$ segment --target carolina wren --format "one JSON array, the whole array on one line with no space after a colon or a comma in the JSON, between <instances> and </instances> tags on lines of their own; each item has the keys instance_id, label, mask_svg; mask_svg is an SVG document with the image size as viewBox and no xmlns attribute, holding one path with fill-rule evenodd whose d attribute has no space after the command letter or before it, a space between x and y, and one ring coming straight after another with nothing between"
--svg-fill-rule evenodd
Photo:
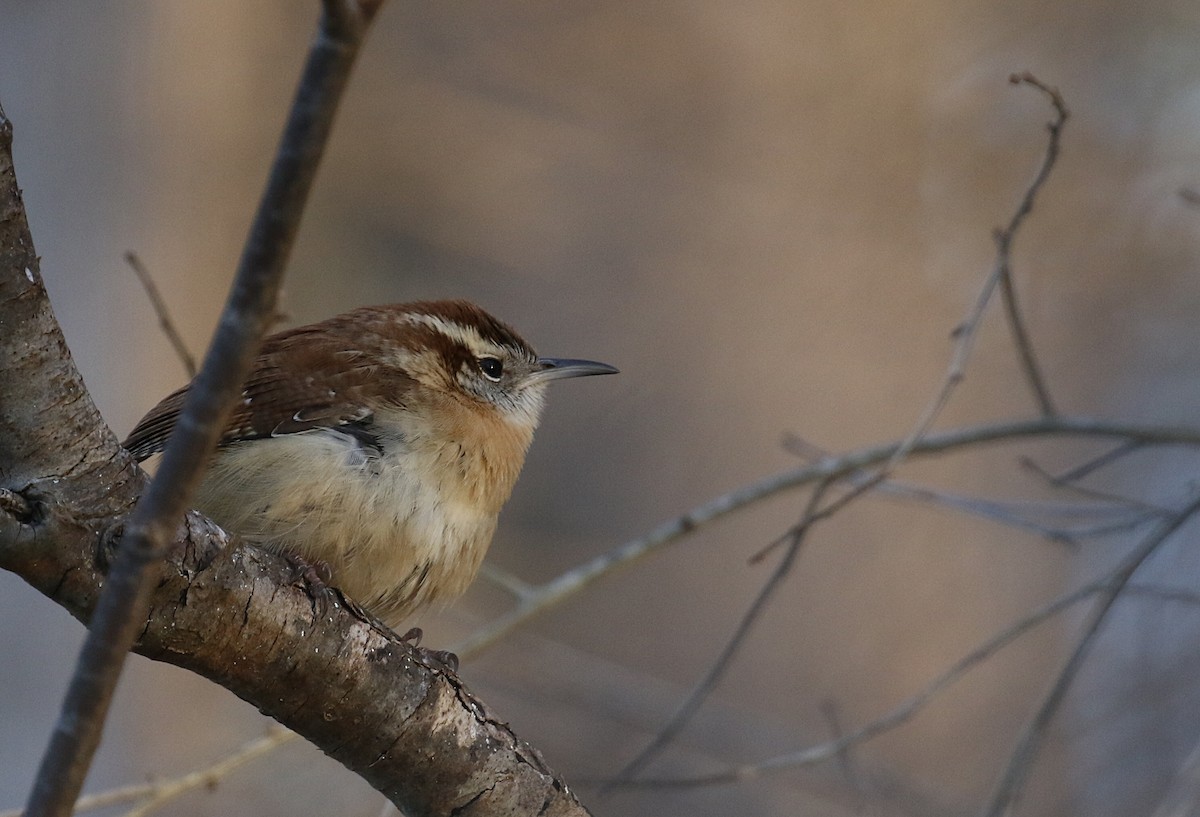
<instances>
[{"instance_id":1,"label":"carolina wren","mask_svg":"<svg viewBox=\"0 0 1200 817\"><path fill-rule=\"evenodd\" d=\"M511 493L539 419L546 385L554 379L618 372L602 362L541 357L508 326L466 301L436 301L361 308L319 323L284 331L266 339L206 472L194 506L226 529L259 546L329 566L332 584L393 628L417 609L460 596L475 576L492 538L499 512ZM137 424L123 445L140 461L162 450L177 421L188 386L166 397Z\"/></svg>"}]
</instances>

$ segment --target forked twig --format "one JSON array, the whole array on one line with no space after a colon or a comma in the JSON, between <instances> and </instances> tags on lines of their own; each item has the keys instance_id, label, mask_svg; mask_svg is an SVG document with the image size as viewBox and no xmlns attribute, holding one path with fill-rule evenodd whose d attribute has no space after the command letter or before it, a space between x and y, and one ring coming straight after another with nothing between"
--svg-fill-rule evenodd
<instances>
[{"instance_id":1,"label":"forked twig","mask_svg":"<svg viewBox=\"0 0 1200 817\"><path fill-rule=\"evenodd\" d=\"M1072 478L1050 473L1030 457L1021 457L1019 461L1022 467L1044 480L1050 488L1069 491L1083 497L1115 506L1158 516L1170 515L1172 511L1159 505L1124 495L1088 487L1080 484ZM1132 450L1127 446L1122 445L1102 456L1112 458L1117 450ZM1100 458L1094 458L1081 465L1093 465ZM1065 473L1073 473L1083 466L1078 466Z\"/></svg>"},{"instance_id":2,"label":"forked twig","mask_svg":"<svg viewBox=\"0 0 1200 817\"><path fill-rule=\"evenodd\" d=\"M1032 384L1042 416L1051 417L1056 414L1037 366L1019 311L1011 278L1010 264L1011 246L1020 228L1029 214L1057 159L1061 129L1068 113L1060 95L1029 74L1010 76L1010 82L1030 84L1049 95L1057 115L1050 124L1048 144L1035 177L1027 187L1007 226L996 234L997 254L994 263L966 317L954 330L955 347L941 385L907 436L890 457L874 474L856 483L850 491L837 498L824 512L834 513L888 478L919 442L931 429L965 375L982 319L997 288L1001 288L1014 338L1028 378Z\"/></svg>"},{"instance_id":3,"label":"forked twig","mask_svg":"<svg viewBox=\"0 0 1200 817\"><path fill-rule=\"evenodd\" d=\"M1008 224L994 235L997 248L995 273L999 278L1005 311L1024 372L1042 413L1048 415L1055 414L1055 408L1037 362L1018 302L1011 270L1011 249L1021 224L1032 211L1036 197L1047 180L1058 158L1062 130L1069 116L1069 112L1060 93L1027 72L1010 76L1009 81L1013 84L1027 84L1039 90L1048 97L1055 112L1055 118L1047 125L1049 136L1042 162Z\"/></svg>"},{"instance_id":4,"label":"forked twig","mask_svg":"<svg viewBox=\"0 0 1200 817\"><path fill-rule=\"evenodd\" d=\"M757 779L775 772L825 763L838 758L848 749L862 744L906 724L933 702L943 690L955 683L967 673L1030 631L1064 611L1096 595L1114 588L1120 581L1121 565L1109 574L1050 601L982 642L918 691L882 716L839 738L770 757L756 763L735 765L711 774L665 778L644 778L623 783L622 788L691 788L724 785ZM1146 585L1125 584L1126 595L1200 605L1200 595L1190 591ZM1194 505L1183 510L1180 515L1191 515L1197 510Z\"/></svg>"},{"instance_id":5,"label":"forked twig","mask_svg":"<svg viewBox=\"0 0 1200 817\"><path fill-rule=\"evenodd\" d=\"M1157 508L1131 508L1113 500L1103 500L1085 505L1051 502L989 500L889 480L877 486L876 493L885 497L942 506L965 514L1036 534L1051 541L1075 546L1082 540L1109 535L1134 529L1170 512ZM1093 520L1092 524L1085 526L1068 524L1071 518ZM1054 517L1064 520L1057 525L1051 523ZM1047 521L1038 521L1039 515Z\"/></svg>"},{"instance_id":6,"label":"forked twig","mask_svg":"<svg viewBox=\"0 0 1200 817\"><path fill-rule=\"evenodd\" d=\"M1066 110L1061 104L1061 99L1056 92L1050 96L1060 117L1051 124L1047 147L1037 173L1026 189L1007 227L998 235L1004 238L997 241L997 257L967 316L954 330L955 348L941 386L892 460L879 472L878 479L883 480L904 459L911 447L927 433L948 402L953 392L965 377L967 363L972 353L980 324L996 288L1009 278L1009 251L1018 231L1031 211L1038 195L1055 164L1059 150L1059 136ZM1025 82L1045 91L1045 87L1029 74L1009 78L1013 82ZM1042 414L1051 417L1054 413L1047 394L1044 400L1039 399ZM1024 342L1026 349L1031 349L1023 329L1015 334L1019 346ZM1025 371L1036 383L1042 384L1035 365ZM1010 312L1017 312L1015 297L1008 299ZM1040 395L1045 392L1044 385L1035 390Z\"/></svg>"},{"instance_id":7,"label":"forked twig","mask_svg":"<svg viewBox=\"0 0 1200 817\"><path fill-rule=\"evenodd\" d=\"M1050 474L1030 457L1020 456L1017 461L1025 468L1033 471L1053 488L1072 492L1094 501L1086 505L1071 505L1061 502L1042 502L1011 500L988 500L889 479L876 484L875 493L935 505L1019 529L1024 529L1054 541L1075 544L1081 539L1106 535L1139 526L1151 517L1169 515L1171 510L1132 498L1088 488L1068 479ZM830 452L797 435L787 434L782 442L786 450L808 462L831 456ZM1056 527L1035 520L1034 516L1064 518L1110 518L1111 522L1101 522L1085 528ZM1141 444L1122 444L1102 457L1111 462ZM849 482L868 480L872 475L868 471L846 477ZM752 563L779 544L777 540L755 556ZM1099 467L1091 460L1078 467Z\"/></svg>"},{"instance_id":8,"label":"forked twig","mask_svg":"<svg viewBox=\"0 0 1200 817\"><path fill-rule=\"evenodd\" d=\"M1057 475L1051 475L1052 484L1065 485L1075 483L1093 473L1108 466L1137 451L1141 448L1141 443L1135 440L1128 440L1119 443L1108 451L1076 465Z\"/></svg>"},{"instance_id":9,"label":"forked twig","mask_svg":"<svg viewBox=\"0 0 1200 817\"><path fill-rule=\"evenodd\" d=\"M703 526L776 495L825 480L843 479L854 472L889 461L904 443L894 441L851 451L784 471L716 497L638 537L569 570L529 591L510 611L491 620L452 648L461 658L476 655L528 621L554 608L594 583L659 552ZM968 427L928 434L909 449L909 456L923 457L988 443L1049 436L1114 439L1135 442L1140 446L1177 445L1200 447L1200 429L1157 427L1057 415Z\"/></svg>"},{"instance_id":10,"label":"forked twig","mask_svg":"<svg viewBox=\"0 0 1200 817\"><path fill-rule=\"evenodd\" d=\"M712 774L672 778L644 779L627 783L628 787L697 787L728 784L758 778L771 772L823 763L835 759L849 748L866 742L908 722L932 702L941 691L957 681L970 670L1025 634L1064 610L1097 593L1110 579L1106 577L1058 598L1022 618L982 643L929 682L924 687L881 717L839 738L775 756L753 764L740 764Z\"/></svg>"}]
</instances>

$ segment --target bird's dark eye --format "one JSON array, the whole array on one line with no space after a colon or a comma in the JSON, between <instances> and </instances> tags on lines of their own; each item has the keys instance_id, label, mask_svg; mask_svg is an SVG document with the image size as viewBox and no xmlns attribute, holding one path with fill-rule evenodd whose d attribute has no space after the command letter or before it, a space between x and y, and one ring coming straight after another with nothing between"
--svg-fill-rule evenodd
<instances>
[{"instance_id":1,"label":"bird's dark eye","mask_svg":"<svg viewBox=\"0 0 1200 817\"><path fill-rule=\"evenodd\" d=\"M479 368L485 377L494 382L499 382L503 373L503 365L502 361L494 357L482 357L478 359Z\"/></svg>"}]
</instances>

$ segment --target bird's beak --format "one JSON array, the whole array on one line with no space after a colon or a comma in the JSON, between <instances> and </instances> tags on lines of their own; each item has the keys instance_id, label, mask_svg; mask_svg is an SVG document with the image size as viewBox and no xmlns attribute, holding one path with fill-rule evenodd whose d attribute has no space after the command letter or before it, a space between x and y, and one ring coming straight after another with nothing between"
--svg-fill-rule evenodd
<instances>
[{"instance_id":1,"label":"bird's beak","mask_svg":"<svg viewBox=\"0 0 1200 817\"><path fill-rule=\"evenodd\" d=\"M594 361L573 359L545 358L539 358L538 364L541 368L530 376L533 381L547 381L565 378L618 373L618 369L610 365Z\"/></svg>"}]
</instances>

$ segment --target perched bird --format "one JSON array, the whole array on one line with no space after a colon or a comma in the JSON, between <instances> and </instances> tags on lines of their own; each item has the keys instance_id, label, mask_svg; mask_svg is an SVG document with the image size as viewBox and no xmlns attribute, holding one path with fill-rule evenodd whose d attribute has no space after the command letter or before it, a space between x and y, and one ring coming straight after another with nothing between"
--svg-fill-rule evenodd
<instances>
[{"instance_id":1,"label":"perched bird","mask_svg":"<svg viewBox=\"0 0 1200 817\"><path fill-rule=\"evenodd\" d=\"M511 328L467 301L434 301L361 308L322 322L281 332L266 339L204 476L194 506L230 532L267 549L328 567L331 584L393 628L419 609L460 596L473 579L491 541L499 512L512 491L540 416L546 384L560 378L615 373L617 369L594 361L542 358ZM166 397L137 424L123 445L140 461L163 450L177 421L188 386Z\"/></svg>"}]
</instances>

